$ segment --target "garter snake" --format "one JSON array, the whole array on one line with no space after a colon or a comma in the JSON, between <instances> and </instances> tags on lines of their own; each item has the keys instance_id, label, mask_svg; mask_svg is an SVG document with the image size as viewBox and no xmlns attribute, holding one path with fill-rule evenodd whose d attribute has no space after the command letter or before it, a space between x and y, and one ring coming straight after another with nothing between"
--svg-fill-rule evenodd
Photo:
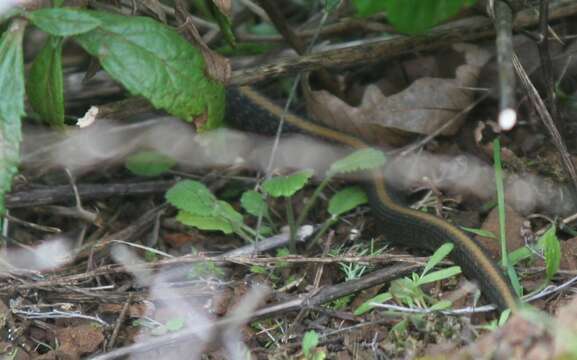
<instances>
[{"instance_id":1,"label":"garter snake","mask_svg":"<svg viewBox=\"0 0 577 360\"><path fill-rule=\"evenodd\" d=\"M383 230L390 240L402 245L433 250L447 242L455 244L451 256L452 260L459 265L466 276L476 281L485 297L494 303L502 310L506 309L517 310L519 301L509 282L494 261L478 243L457 227L436 216L406 207L397 202L378 170L374 171L366 185L370 206L374 214L383 225ZM250 129L243 125L244 129L272 133L276 127L283 110L267 98L250 87L242 87L229 89L227 103L229 116L235 117L234 123L247 121L254 124L254 117L261 118L256 128ZM302 132L348 146L355 149L365 148L370 145L355 137L311 122L305 118L288 112L285 116L285 122ZM270 125L270 129L262 128Z\"/></svg>"}]
</instances>

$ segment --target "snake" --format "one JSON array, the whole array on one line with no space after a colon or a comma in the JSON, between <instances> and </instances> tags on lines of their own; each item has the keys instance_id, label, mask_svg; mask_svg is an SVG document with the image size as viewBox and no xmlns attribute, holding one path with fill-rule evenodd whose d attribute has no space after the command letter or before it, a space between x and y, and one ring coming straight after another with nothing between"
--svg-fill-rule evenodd
<instances>
[{"instance_id":1,"label":"snake","mask_svg":"<svg viewBox=\"0 0 577 360\"><path fill-rule=\"evenodd\" d=\"M477 283L484 297L496 305L499 310L509 309L515 313L519 308L520 301L513 288L501 269L479 242L469 236L458 227L437 216L405 206L398 198L396 191L383 180L383 169L371 171L368 181L363 181L372 212L377 219L386 238L392 242L403 246L433 251L445 243L450 243L454 245L450 255L451 260L460 266L465 276ZM275 133L281 116L291 129L355 149L363 149L371 146L359 138L313 122L306 117L292 112L287 112L267 97L250 86L240 86L227 89L227 114L233 124L238 125L244 130L262 133Z\"/></svg>"}]
</instances>

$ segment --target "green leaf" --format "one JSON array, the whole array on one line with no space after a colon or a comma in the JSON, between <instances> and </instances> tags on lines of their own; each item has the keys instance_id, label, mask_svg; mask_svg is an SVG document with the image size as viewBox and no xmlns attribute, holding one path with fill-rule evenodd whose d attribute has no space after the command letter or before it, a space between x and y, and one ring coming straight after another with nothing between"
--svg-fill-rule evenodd
<instances>
[{"instance_id":1,"label":"green leaf","mask_svg":"<svg viewBox=\"0 0 577 360\"><path fill-rule=\"evenodd\" d=\"M12 177L17 173L18 169L21 135L21 116L25 114L24 107L25 86L24 77L24 66L22 50L22 42L25 26L22 21L14 20L0 39L0 170L0 214L5 213L4 196L11 188Z\"/></svg>"},{"instance_id":2,"label":"green leaf","mask_svg":"<svg viewBox=\"0 0 577 360\"><path fill-rule=\"evenodd\" d=\"M556 235L556 231L555 226L550 226L548 230L543 234L539 241L543 248L543 252L545 257L546 269L546 275L548 280L551 280L557 272L559 270L561 258L561 250L560 243Z\"/></svg>"},{"instance_id":3,"label":"green leaf","mask_svg":"<svg viewBox=\"0 0 577 360\"><path fill-rule=\"evenodd\" d=\"M430 309L430 310L435 311L440 311L449 309L452 305L452 302L448 300L441 300L431 306Z\"/></svg>"},{"instance_id":4,"label":"green leaf","mask_svg":"<svg viewBox=\"0 0 577 360\"><path fill-rule=\"evenodd\" d=\"M348 156L333 163L328 172L328 176L366 170L375 169L384 165L385 161L385 156L381 151L371 148L357 150Z\"/></svg>"},{"instance_id":5,"label":"green leaf","mask_svg":"<svg viewBox=\"0 0 577 360\"><path fill-rule=\"evenodd\" d=\"M508 264L506 269L505 270L506 273L510 280L512 286L515 291L515 292L519 297L523 295L523 288L520 282L517 274L515 271L514 267L510 264Z\"/></svg>"},{"instance_id":6,"label":"green leaf","mask_svg":"<svg viewBox=\"0 0 577 360\"><path fill-rule=\"evenodd\" d=\"M174 166L176 162L175 160L165 155L155 151L141 151L126 158L126 168L136 175L143 176L151 176L151 177L160 175L164 173Z\"/></svg>"},{"instance_id":7,"label":"green leaf","mask_svg":"<svg viewBox=\"0 0 577 360\"><path fill-rule=\"evenodd\" d=\"M497 325L500 327L504 326L507 321L511 315L512 314L511 309L507 309L500 313L499 319Z\"/></svg>"},{"instance_id":8,"label":"green leaf","mask_svg":"<svg viewBox=\"0 0 577 360\"><path fill-rule=\"evenodd\" d=\"M242 207L250 214L256 217L267 216L268 212L268 208L266 203L261 194L255 191L251 190L243 193L240 200Z\"/></svg>"},{"instance_id":9,"label":"green leaf","mask_svg":"<svg viewBox=\"0 0 577 360\"><path fill-rule=\"evenodd\" d=\"M451 267L432 272L421 277L419 281L419 285L422 285L442 280L450 278L457 275L461 273L461 269L460 266L453 266Z\"/></svg>"},{"instance_id":10,"label":"green leaf","mask_svg":"<svg viewBox=\"0 0 577 360\"><path fill-rule=\"evenodd\" d=\"M449 18L455 15L464 7L474 4L477 0L381 0L386 8L388 18L391 23L398 31L411 34L420 33Z\"/></svg>"},{"instance_id":11,"label":"green leaf","mask_svg":"<svg viewBox=\"0 0 577 360\"><path fill-rule=\"evenodd\" d=\"M178 212L176 219L180 222L186 225L190 226L195 227L201 230L214 231L221 231L226 234L230 234L234 232L233 225L232 227L231 223L222 217L218 216L205 216L192 214L188 212L182 210Z\"/></svg>"},{"instance_id":12,"label":"green leaf","mask_svg":"<svg viewBox=\"0 0 577 360\"><path fill-rule=\"evenodd\" d=\"M84 10L69 8L44 8L27 13L27 18L36 26L42 30L52 35L65 37L85 33L94 29L101 25L101 21L96 17L92 16L91 12Z\"/></svg>"},{"instance_id":13,"label":"green leaf","mask_svg":"<svg viewBox=\"0 0 577 360\"><path fill-rule=\"evenodd\" d=\"M533 252L527 247L525 246L515 250L509 254L509 264L513 266L520 262L533 256Z\"/></svg>"},{"instance_id":14,"label":"green leaf","mask_svg":"<svg viewBox=\"0 0 577 360\"><path fill-rule=\"evenodd\" d=\"M212 213L217 201L216 198L205 185L197 181L191 180L183 180L174 185L165 195L166 200L171 204L177 208L192 214L204 216Z\"/></svg>"},{"instance_id":15,"label":"green leaf","mask_svg":"<svg viewBox=\"0 0 577 360\"><path fill-rule=\"evenodd\" d=\"M253 265L249 268L250 272L251 272L255 274L267 274L268 272L267 268L264 267L259 265Z\"/></svg>"},{"instance_id":16,"label":"green leaf","mask_svg":"<svg viewBox=\"0 0 577 360\"><path fill-rule=\"evenodd\" d=\"M341 190L332 196L329 202L328 212L333 216L339 216L355 208L360 205L369 202L366 193L358 186L353 186Z\"/></svg>"},{"instance_id":17,"label":"green leaf","mask_svg":"<svg viewBox=\"0 0 577 360\"><path fill-rule=\"evenodd\" d=\"M266 180L263 184L263 190L273 197L290 197L299 190L302 189L312 176L314 172L311 170L303 170L287 176L279 176Z\"/></svg>"},{"instance_id":18,"label":"green leaf","mask_svg":"<svg viewBox=\"0 0 577 360\"><path fill-rule=\"evenodd\" d=\"M242 215L237 212L229 203L217 199L204 184L191 180L185 180L176 184L166 193L165 197L169 203L181 210L177 216L177 220L185 224L196 227L202 230L219 230L228 234L236 230L242 225L243 221Z\"/></svg>"},{"instance_id":19,"label":"green leaf","mask_svg":"<svg viewBox=\"0 0 577 360\"><path fill-rule=\"evenodd\" d=\"M184 320L180 318L175 318L177 319L171 319L166 322L165 326L167 330L171 332L175 332L180 330L184 328L185 324Z\"/></svg>"},{"instance_id":20,"label":"green leaf","mask_svg":"<svg viewBox=\"0 0 577 360\"><path fill-rule=\"evenodd\" d=\"M445 243L436 250L434 254L430 257L422 273L423 275L427 273L438 264L447 257L452 250L453 250L454 246L452 243Z\"/></svg>"},{"instance_id":21,"label":"green leaf","mask_svg":"<svg viewBox=\"0 0 577 360\"><path fill-rule=\"evenodd\" d=\"M213 216L221 217L230 223L234 230L238 228L239 226L243 224L243 219L242 215L235 210L229 203L224 201L218 200L215 207L213 211Z\"/></svg>"},{"instance_id":22,"label":"green leaf","mask_svg":"<svg viewBox=\"0 0 577 360\"><path fill-rule=\"evenodd\" d=\"M27 83L27 92L30 103L32 107L39 115L43 121L55 127L60 128L64 128L64 101L63 78L61 55L63 38L50 37L43 48L37 56L31 66Z\"/></svg>"},{"instance_id":23,"label":"green leaf","mask_svg":"<svg viewBox=\"0 0 577 360\"><path fill-rule=\"evenodd\" d=\"M315 349L318 345L319 341L319 336L315 331L311 330L311 331L306 332L302 340L302 351L306 358L307 357L311 355L311 351Z\"/></svg>"},{"instance_id":24,"label":"green leaf","mask_svg":"<svg viewBox=\"0 0 577 360\"><path fill-rule=\"evenodd\" d=\"M410 279L406 278L403 278L392 281L390 286L389 291L396 300L409 305L412 306L417 302L421 302L425 297L424 293L416 283Z\"/></svg>"},{"instance_id":25,"label":"green leaf","mask_svg":"<svg viewBox=\"0 0 577 360\"><path fill-rule=\"evenodd\" d=\"M376 14L377 13L385 11L386 7L385 1L379 0L381 1L369 0L353 0L353 3L357 10L358 15L364 17Z\"/></svg>"},{"instance_id":26,"label":"green leaf","mask_svg":"<svg viewBox=\"0 0 577 360\"><path fill-rule=\"evenodd\" d=\"M381 294L380 294L366 301L362 304L354 311L354 315L359 316L371 310L375 307L375 304L381 304L392 299L393 298L391 294L392 293L386 292Z\"/></svg>"},{"instance_id":27,"label":"green leaf","mask_svg":"<svg viewBox=\"0 0 577 360\"><path fill-rule=\"evenodd\" d=\"M211 79L206 74L206 66L202 53L187 42L174 30L149 18L141 17L126 17L102 12L86 11L101 21L101 25L87 33L75 36L75 40L89 53L98 58L102 66L112 78L122 83L132 94L144 96L157 108L164 109L173 115L189 121L207 118L206 122L199 124L201 130L214 129L223 123L225 94L223 84Z\"/></svg>"},{"instance_id":28,"label":"green leaf","mask_svg":"<svg viewBox=\"0 0 577 360\"><path fill-rule=\"evenodd\" d=\"M460 228L468 232L472 233L476 235L493 239L495 239L497 238L495 234L490 231L482 229L472 228L467 227L463 226L459 226L462 227Z\"/></svg>"}]
</instances>

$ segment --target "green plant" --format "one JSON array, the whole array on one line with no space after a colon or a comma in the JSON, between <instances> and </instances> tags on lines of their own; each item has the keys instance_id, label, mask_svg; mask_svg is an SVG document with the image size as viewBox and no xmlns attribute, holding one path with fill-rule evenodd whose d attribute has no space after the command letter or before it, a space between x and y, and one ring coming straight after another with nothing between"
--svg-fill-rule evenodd
<instances>
[{"instance_id":1,"label":"green plant","mask_svg":"<svg viewBox=\"0 0 577 360\"><path fill-rule=\"evenodd\" d=\"M208 76L204 56L200 50L192 46L173 29L150 18L133 16L129 17L100 11L56 7L29 11L18 8L14 9L0 19L11 23L0 39L0 93L5 94L0 99L0 136L2 143L0 150L0 166L3 170L0 176L0 215L4 212L4 194L10 190L12 178L17 172L21 137L21 119L24 114L24 99L27 92L32 108L40 119L55 127L64 127L64 103L61 55L65 38L72 40L97 59L104 70L133 94L145 97L156 107L188 121L203 117L199 129L212 129L221 125L224 113L224 87L220 82ZM46 43L32 63L27 83L24 78L24 61L22 53L23 35L29 22L49 35ZM215 5L209 5L225 34L231 35L226 18Z\"/></svg>"},{"instance_id":2,"label":"green plant","mask_svg":"<svg viewBox=\"0 0 577 360\"><path fill-rule=\"evenodd\" d=\"M412 34L424 32L433 26L457 14L463 8L475 4L476 0L353 0L359 15L364 16L372 15L378 12L385 11L388 19L395 28L399 31Z\"/></svg>"},{"instance_id":3,"label":"green plant","mask_svg":"<svg viewBox=\"0 0 577 360\"><path fill-rule=\"evenodd\" d=\"M486 324L479 326L479 328L484 329L489 331L493 331L501 327L506 323L509 318L511 314L511 310L506 310L502 312L501 313L498 319L493 320Z\"/></svg>"},{"instance_id":4,"label":"green plant","mask_svg":"<svg viewBox=\"0 0 577 360\"><path fill-rule=\"evenodd\" d=\"M173 186L165 195L167 201L178 209L177 220L185 224L203 230L214 230L223 232L227 234L235 233L247 241L261 237L255 230L244 223L243 216L228 203L219 199L202 183L192 180L183 180ZM313 174L311 170L303 170L289 175L273 177L265 181L262 185L263 192L272 197L281 198L286 198L286 212L291 234L292 244L294 248L295 229L302 224L313 205L331 179L338 175L363 170L373 169L383 165L385 159L382 152L372 149L361 149L332 164L324 180L319 184L301 212L299 218L295 220L292 206L291 197L305 186ZM329 212L331 216L323 225L316 238L317 240L337 220L339 216L366 202L366 195L359 187L350 187L337 192L329 201ZM275 228L263 194L251 190L242 194L240 202L242 206L248 214L257 217L263 217Z\"/></svg>"},{"instance_id":5,"label":"green plant","mask_svg":"<svg viewBox=\"0 0 577 360\"><path fill-rule=\"evenodd\" d=\"M299 190L303 188L305 184L309 181L313 174L313 170L302 170L300 171L288 176L280 176L271 178L265 181L262 185L263 191L269 195L276 198L283 197L289 198L285 203L286 205L286 213L290 231L290 241L289 245L292 252L296 252L296 228L298 225L294 219L294 212L290 198Z\"/></svg>"},{"instance_id":6,"label":"green plant","mask_svg":"<svg viewBox=\"0 0 577 360\"><path fill-rule=\"evenodd\" d=\"M558 271L560 266L561 256L561 247L559 240L556 235L556 228L553 224L538 240L538 246L542 248L546 266L546 280L550 281Z\"/></svg>"},{"instance_id":7,"label":"green plant","mask_svg":"<svg viewBox=\"0 0 577 360\"><path fill-rule=\"evenodd\" d=\"M391 282L389 291L378 295L368 300L359 306L355 311L355 315L362 315L376 306L374 305L394 299L398 302L412 307L417 306L423 308L429 307L433 310L442 310L451 306L450 301L443 301L435 302L427 295L423 291L420 286L452 277L461 273L460 266L454 266L440 270L431 272L433 268L449 255L454 246L450 243L446 243L437 249L434 254L430 257L421 274L414 273L409 277L402 278Z\"/></svg>"},{"instance_id":8,"label":"green plant","mask_svg":"<svg viewBox=\"0 0 577 360\"><path fill-rule=\"evenodd\" d=\"M374 256L382 254L385 250L386 246L375 250L373 238L370 242L359 242L344 252L342 246L328 252L330 256L350 255L355 256ZM355 280L363 276L369 268L368 265L357 262L348 263L340 262L339 266L345 277L345 281Z\"/></svg>"},{"instance_id":9,"label":"green plant","mask_svg":"<svg viewBox=\"0 0 577 360\"><path fill-rule=\"evenodd\" d=\"M522 293L522 287L513 266L509 262L509 257L507 249L506 228L506 221L505 217L506 213L505 204L505 196L503 180L503 173L501 161L501 147L499 138L496 138L493 142L493 152L495 177L497 196L497 200L499 223L499 236L501 251L501 260L502 266L505 270L509 278L514 289L519 297Z\"/></svg>"},{"instance_id":10,"label":"green plant","mask_svg":"<svg viewBox=\"0 0 577 360\"><path fill-rule=\"evenodd\" d=\"M312 330L305 333L302 340L302 351L304 355L306 360L322 360L326 358L326 354L324 351L317 349L319 341L319 335L314 331Z\"/></svg>"}]
</instances>

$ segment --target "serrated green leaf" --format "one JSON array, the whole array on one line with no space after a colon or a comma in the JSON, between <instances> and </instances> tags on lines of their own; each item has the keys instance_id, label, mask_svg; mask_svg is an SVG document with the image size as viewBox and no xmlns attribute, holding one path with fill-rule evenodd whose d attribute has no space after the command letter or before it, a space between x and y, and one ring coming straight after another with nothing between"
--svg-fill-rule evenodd
<instances>
[{"instance_id":1,"label":"serrated green leaf","mask_svg":"<svg viewBox=\"0 0 577 360\"><path fill-rule=\"evenodd\" d=\"M433 268L444 259L448 256L451 251L453 250L454 246L452 243L445 243L437 249L434 253L429 259L423 271L423 274L425 274Z\"/></svg>"},{"instance_id":2,"label":"serrated green leaf","mask_svg":"<svg viewBox=\"0 0 577 360\"><path fill-rule=\"evenodd\" d=\"M63 78L61 55L63 39L59 38L51 37L32 63L29 74L27 84L27 93L32 108L36 111L43 121L57 128L63 128L65 124L64 121L64 101Z\"/></svg>"},{"instance_id":3,"label":"serrated green leaf","mask_svg":"<svg viewBox=\"0 0 577 360\"><path fill-rule=\"evenodd\" d=\"M190 226L195 227L201 230L214 231L220 231L226 234L230 234L234 231L233 227L230 222L222 217L208 216L196 215L182 210L178 212L176 219L180 222L186 225Z\"/></svg>"},{"instance_id":4,"label":"serrated green leaf","mask_svg":"<svg viewBox=\"0 0 577 360\"><path fill-rule=\"evenodd\" d=\"M339 216L359 206L368 202L367 196L363 189L357 186L353 186L341 190L332 196L329 202L328 212L334 216Z\"/></svg>"},{"instance_id":5,"label":"serrated green leaf","mask_svg":"<svg viewBox=\"0 0 577 360\"><path fill-rule=\"evenodd\" d=\"M219 230L228 234L236 230L243 222L242 215L237 212L229 203L217 199L204 184L193 180L183 180L176 184L166 193L165 197L169 203L181 210L176 219L188 225L196 227L202 230Z\"/></svg>"},{"instance_id":6,"label":"serrated green leaf","mask_svg":"<svg viewBox=\"0 0 577 360\"><path fill-rule=\"evenodd\" d=\"M295 193L304 187L304 186L309 180L313 174L313 170L303 170L287 176L279 176L266 180L263 184L263 190L273 197L291 197Z\"/></svg>"},{"instance_id":7,"label":"serrated green leaf","mask_svg":"<svg viewBox=\"0 0 577 360\"><path fill-rule=\"evenodd\" d=\"M318 345L319 341L319 336L315 331L311 330L307 331L303 337L302 342L302 351L306 358L307 357L311 355L311 351L315 349Z\"/></svg>"},{"instance_id":8,"label":"serrated green leaf","mask_svg":"<svg viewBox=\"0 0 577 360\"><path fill-rule=\"evenodd\" d=\"M197 181L191 180L183 180L174 185L165 195L166 200L175 207L186 212L197 215L204 216L212 214L217 202L216 198L205 185Z\"/></svg>"},{"instance_id":9,"label":"serrated green leaf","mask_svg":"<svg viewBox=\"0 0 577 360\"><path fill-rule=\"evenodd\" d=\"M546 271L547 280L551 280L557 272L559 270L561 258L561 250L560 243L556 235L556 231L555 226L550 226L548 230L543 234L539 241L543 248L543 253L545 257Z\"/></svg>"},{"instance_id":10,"label":"serrated green leaf","mask_svg":"<svg viewBox=\"0 0 577 360\"><path fill-rule=\"evenodd\" d=\"M240 200L243 208L250 214L256 217L267 216L268 212L268 208L266 203L264 200L262 195L255 191L251 190L243 193Z\"/></svg>"},{"instance_id":11,"label":"serrated green leaf","mask_svg":"<svg viewBox=\"0 0 577 360\"><path fill-rule=\"evenodd\" d=\"M354 315L359 316L371 310L375 307L375 304L379 304L383 303L392 299L392 295L388 292L387 292L380 294L366 301L362 304L354 311Z\"/></svg>"},{"instance_id":12,"label":"serrated green leaf","mask_svg":"<svg viewBox=\"0 0 577 360\"><path fill-rule=\"evenodd\" d=\"M149 18L141 17L126 17L102 12L90 11L89 13L101 21L101 25L87 33L75 36L75 40L88 52L99 60L102 66L112 78L122 83L132 94L144 96L157 108L164 109L176 116L189 121L206 116L207 121L199 126L202 131L219 127L223 123L225 94L223 84L211 79L206 74L206 66L202 53L187 42L174 30Z\"/></svg>"},{"instance_id":13,"label":"serrated green leaf","mask_svg":"<svg viewBox=\"0 0 577 360\"><path fill-rule=\"evenodd\" d=\"M386 160L384 155L381 151L371 148L357 150L348 156L333 163L328 172L329 176L373 169L383 166Z\"/></svg>"},{"instance_id":14,"label":"serrated green leaf","mask_svg":"<svg viewBox=\"0 0 577 360\"><path fill-rule=\"evenodd\" d=\"M27 13L27 18L31 20L33 24L42 30L52 35L65 37L85 33L94 29L100 25L101 21L97 18L92 16L91 12L84 10L69 8L44 8Z\"/></svg>"},{"instance_id":15,"label":"serrated green leaf","mask_svg":"<svg viewBox=\"0 0 577 360\"><path fill-rule=\"evenodd\" d=\"M17 173L18 169L21 135L21 117L24 113L24 98L25 94L24 73L24 66L22 50L22 42L25 26L22 21L14 20L0 39L0 170L0 215L5 212L4 195L10 190L13 176Z\"/></svg>"},{"instance_id":16,"label":"serrated green leaf","mask_svg":"<svg viewBox=\"0 0 577 360\"><path fill-rule=\"evenodd\" d=\"M383 0L387 13L387 17L391 23L398 31L411 34L420 33L449 18L457 14L462 8L474 4L477 0Z\"/></svg>"},{"instance_id":17,"label":"serrated green leaf","mask_svg":"<svg viewBox=\"0 0 577 360\"><path fill-rule=\"evenodd\" d=\"M157 176L166 172L176 164L175 160L165 155L155 151L141 151L126 158L126 168L136 175L143 176Z\"/></svg>"},{"instance_id":18,"label":"serrated green leaf","mask_svg":"<svg viewBox=\"0 0 577 360\"><path fill-rule=\"evenodd\" d=\"M421 277L419 281L419 285L422 285L442 280L450 278L457 275L461 273L461 269L460 266L453 266L451 267L432 272Z\"/></svg>"}]
</instances>

